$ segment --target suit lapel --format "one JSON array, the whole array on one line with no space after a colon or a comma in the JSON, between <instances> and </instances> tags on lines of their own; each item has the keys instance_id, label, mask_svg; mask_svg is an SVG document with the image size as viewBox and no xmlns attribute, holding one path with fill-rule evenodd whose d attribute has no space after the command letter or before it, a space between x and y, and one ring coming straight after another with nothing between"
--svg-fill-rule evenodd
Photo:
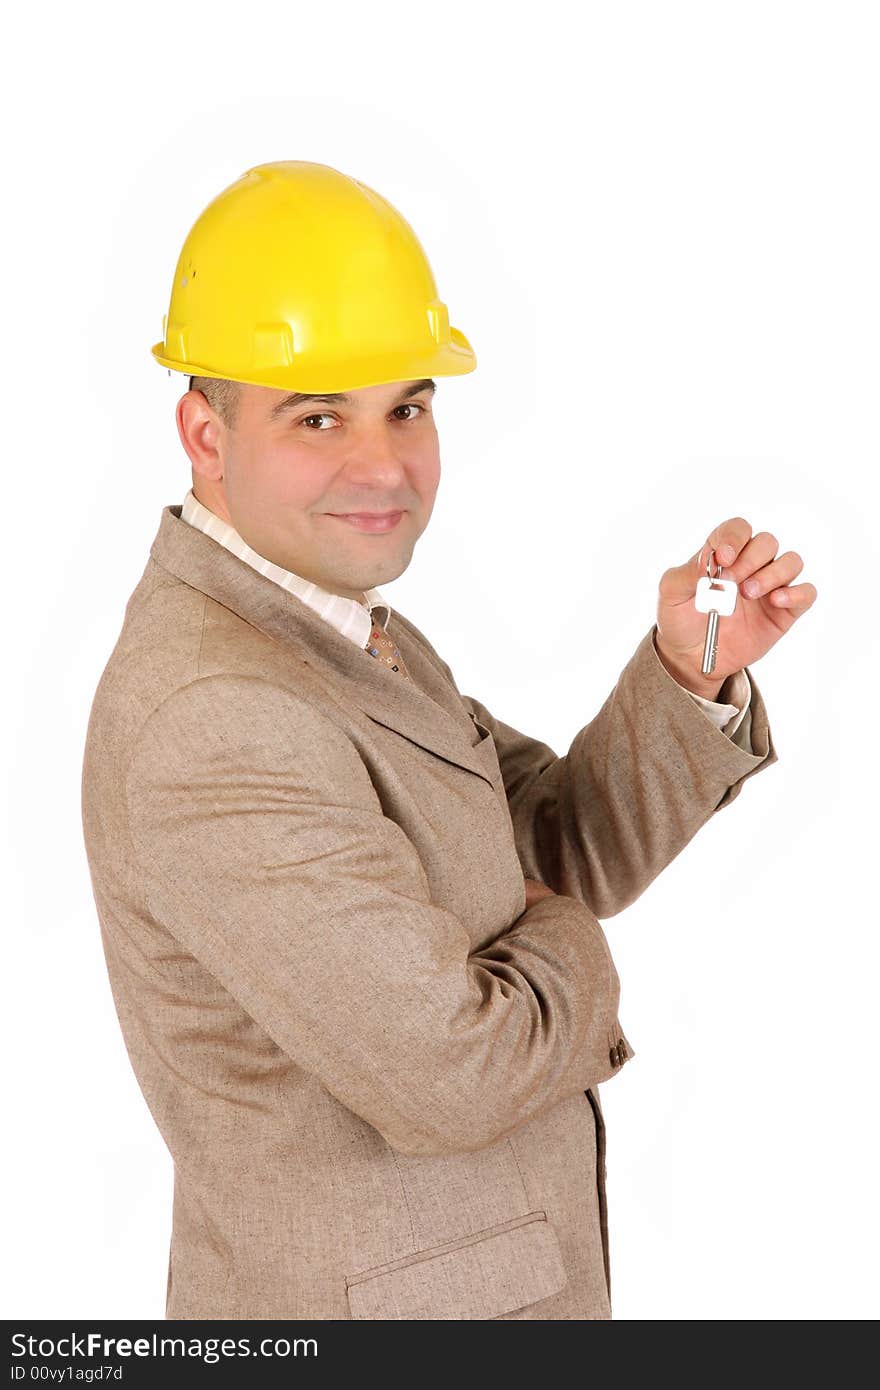
<instances>
[{"instance_id":1,"label":"suit lapel","mask_svg":"<svg viewBox=\"0 0 880 1390\"><path fill-rule=\"evenodd\" d=\"M485 731L473 723L458 695L407 626L391 617L390 628L413 680L401 678L340 633L298 597L259 572L207 535L182 519L180 504L163 507L159 529L150 549L152 559L180 580L215 600L289 650L291 655L311 666L331 687L334 699L352 704L373 720L444 759L472 771L496 786L493 763L485 758Z\"/></svg>"}]
</instances>

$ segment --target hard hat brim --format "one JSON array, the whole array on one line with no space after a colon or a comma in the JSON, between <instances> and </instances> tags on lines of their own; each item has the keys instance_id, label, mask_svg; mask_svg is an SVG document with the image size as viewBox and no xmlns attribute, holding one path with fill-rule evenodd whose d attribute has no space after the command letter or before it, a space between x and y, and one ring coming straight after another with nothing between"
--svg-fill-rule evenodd
<instances>
[{"instance_id":1,"label":"hard hat brim","mask_svg":"<svg viewBox=\"0 0 880 1390\"><path fill-rule=\"evenodd\" d=\"M307 373L297 364L245 371L235 370L221 371L203 364L182 361L166 355L164 340L157 343L150 349L154 359L162 366L189 376L202 376L291 391L331 392L358 389L369 386L436 376L461 376L476 370L477 358L465 336L458 329L450 328L450 343L422 355L407 353L372 354L362 360L349 360L342 375L339 362L328 363L325 373L312 358Z\"/></svg>"}]
</instances>

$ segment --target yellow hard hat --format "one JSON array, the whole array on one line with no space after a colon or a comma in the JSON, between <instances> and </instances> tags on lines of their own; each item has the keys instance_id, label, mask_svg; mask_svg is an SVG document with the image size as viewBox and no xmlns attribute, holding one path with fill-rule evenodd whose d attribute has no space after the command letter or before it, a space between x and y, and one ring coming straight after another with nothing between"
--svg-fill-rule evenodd
<instances>
[{"instance_id":1,"label":"yellow hard hat","mask_svg":"<svg viewBox=\"0 0 880 1390\"><path fill-rule=\"evenodd\" d=\"M165 367L184 373L307 392L334 392L393 381L466 374L476 367L476 357L465 335L450 325L447 306L440 298L426 254L409 223L385 198L364 184L324 164L307 161L280 161L251 168L210 202L190 230L178 259L168 312L163 318L163 340L151 347L154 358Z\"/></svg>"}]
</instances>

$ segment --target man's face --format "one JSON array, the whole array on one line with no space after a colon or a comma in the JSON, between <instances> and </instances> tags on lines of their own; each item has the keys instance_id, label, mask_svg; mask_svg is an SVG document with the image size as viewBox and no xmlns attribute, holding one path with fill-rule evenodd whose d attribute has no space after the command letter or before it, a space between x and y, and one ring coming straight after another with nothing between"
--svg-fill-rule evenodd
<instances>
[{"instance_id":1,"label":"man's face","mask_svg":"<svg viewBox=\"0 0 880 1390\"><path fill-rule=\"evenodd\" d=\"M399 381L353 390L340 395L291 399L287 391L241 383L238 413L234 429L227 429L199 391L188 391L177 404L178 433L192 463L196 498L230 523L258 554L334 593L363 601L364 591L395 579L409 566L415 544L431 517L440 475L439 442L432 411L433 382ZM366 530L343 518L346 514L402 512L397 524L386 530Z\"/></svg>"}]
</instances>

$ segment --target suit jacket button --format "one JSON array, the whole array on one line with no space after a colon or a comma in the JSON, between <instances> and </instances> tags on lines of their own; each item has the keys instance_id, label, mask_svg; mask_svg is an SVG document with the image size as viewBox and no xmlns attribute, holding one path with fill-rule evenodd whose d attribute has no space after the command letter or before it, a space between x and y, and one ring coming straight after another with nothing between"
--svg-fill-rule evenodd
<instances>
[{"instance_id":1,"label":"suit jacket button","mask_svg":"<svg viewBox=\"0 0 880 1390\"><path fill-rule=\"evenodd\" d=\"M623 1065L626 1059L626 1047L625 1040L621 1038L618 1040L617 1049L620 1065Z\"/></svg>"},{"instance_id":2,"label":"suit jacket button","mask_svg":"<svg viewBox=\"0 0 880 1390\"><path fill-rule=\"evenodd\" d=\"M619 1048L617 1046L613 1046L610 1050L610 1060L612 1065L616 1067L621 1065L619 1052Z\"/></svg>"}]
</instances>

